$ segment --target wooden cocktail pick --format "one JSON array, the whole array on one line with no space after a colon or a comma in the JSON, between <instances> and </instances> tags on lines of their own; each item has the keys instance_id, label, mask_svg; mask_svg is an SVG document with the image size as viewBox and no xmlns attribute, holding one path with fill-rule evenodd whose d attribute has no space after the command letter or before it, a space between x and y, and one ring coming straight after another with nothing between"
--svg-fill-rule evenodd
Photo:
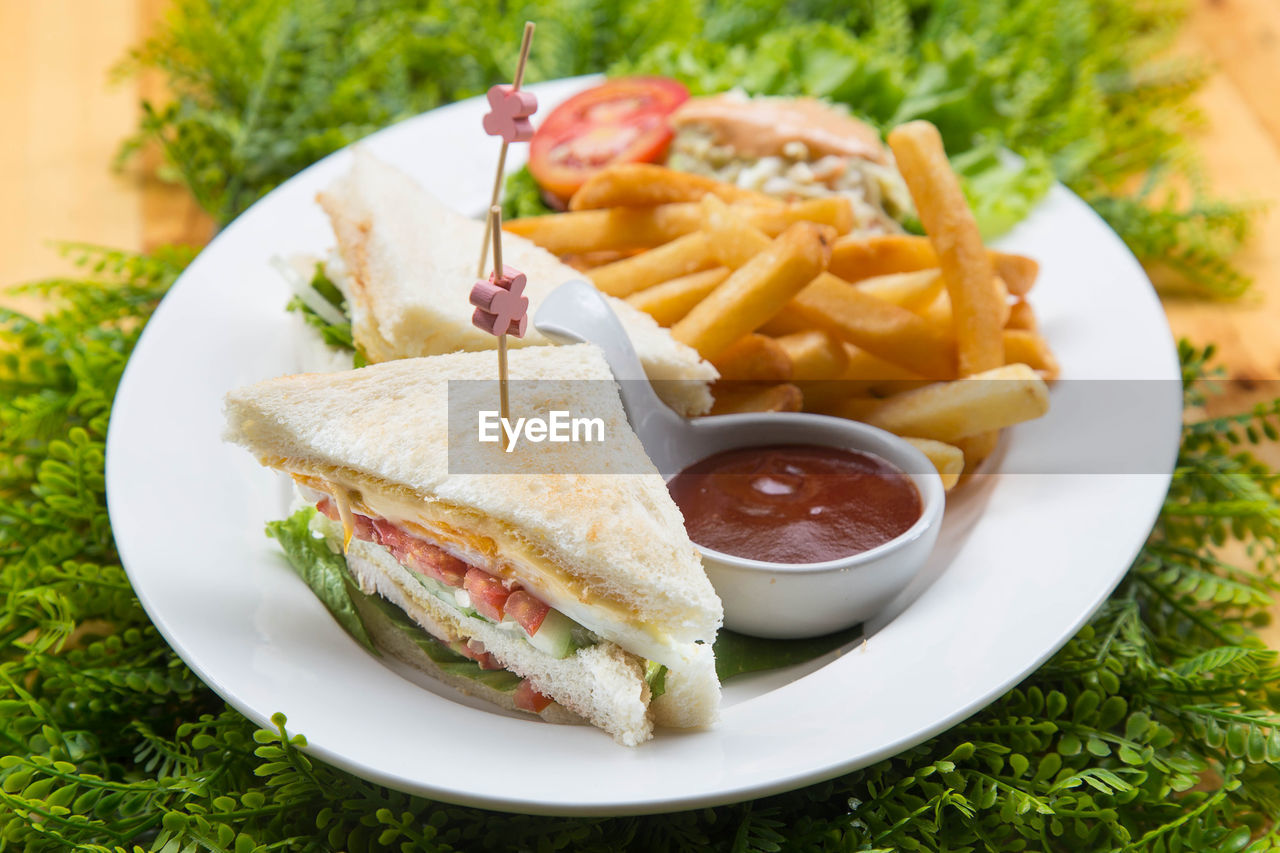
<instances>
[{"instance_id":1,"label":"wooden cocktail pick","mask_svg":"<svg viewBox=\"0 0 1280 853\"><path fill-rule=\"evenodd\" d=\"M528 141L533 135L533 128L529 118L537 110L537 100L535 94L521 90L522 83L535 25L526 21L513 83L509 85L499 84L490 88L487 95L490 111L483 119L484 130L490 135L499 136L503 139L491 196L490 207L498 205L500 200L508 148L511 143ZM476 276L484 276L485 258L489 250L490 234L492 227L492 217L488 218Z\"/></svg>"},{"instance_id":2,"label":"wooden cocktail pick","mask_svg":"<svg viewBox=\"0 0 1280 853\"><path fill-rule=\"evenodd\" d=\"M476 327L498 337L498 353L500 410L503 426L500 430L501 444L505 451L507 445L506 423L510 420L509 406L507 352L507 335L511 334L523 339L528 327L528 298L523 295L527 280L525 275L515 268L503 264L501 240L501 208L496 204L490 207L488 222L492 244L494 270L488 279L476 281L470 294L470 303L476 307L472 320Z\"/></svg>"}]
</instances>

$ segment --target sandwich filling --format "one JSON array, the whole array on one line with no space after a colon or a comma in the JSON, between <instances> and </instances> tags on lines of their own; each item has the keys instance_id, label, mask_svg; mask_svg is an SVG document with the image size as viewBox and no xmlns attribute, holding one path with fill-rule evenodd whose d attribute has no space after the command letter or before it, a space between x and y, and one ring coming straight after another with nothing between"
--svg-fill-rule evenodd
<instances>
[{"instance_id":1,"label":"sandwich filling","mask_svg":"<svg viewBox=\"0 0 1280 853\"><path fill-rule=\"evenodd\" d=\"M352 510L350 499L339 490L337 498L308 489L320 515L341 526L343 552L349 551L352 539L380 546L411 575L426 592L465 617L482 620L552 658L562 660L579 651L607 641L541 600L515 580L503 579L465 561L439 545L421 537L384 518L372 517ZM475 662L482 671L500 671L508 668L477 639L458 636L438 636L447 650ZM537 691L531 680L517 676L506 686L514 689L514 704L520 709L539 714L555 700ZM663 694L667 667L657 661L636 659L643 666L649 700Z\"/></svg>"},{"instance_id":2,"label":"sandwich filling","mask_svg":"<svg viewBox=\"0 0 1280 853\"><path fill-rule=\"evenodd\" d=\"M321 511L343 525L345 542L353 537L400 549L400 555L436 567L413 570L458 592L449 593L453 601L467 600L467 607L481 614L501 614L492 621L501 623L506 613L503 592L524 591L512 605L518 613L529 612L530 625L542 606L549 610L552 627L565 626L579 637L594 634L663 666L678 669L687 664L689 649L702 638L695 636L673 636L670 622L663 626L644 618L635 606L614 598L558 566L532 548L497 530L465 530L434 516L430 503L397 498L385 492L338 484L329 479L295 472L292 478ZM449 521L457 522L462 514L453 509ZM465 573L476 571L468 589ZM526 604L526 595L538 603L537 608ZM455 585L460 569L462 585Z\"/></svg>"},{"instance_id":3,"label":"sandwich filling","mask_svg":"<svg viewBox=\"0 0 1280 853\"><path fill-rule=\"evenodd\" d=\"M504 580L464 561L435 545L382 518L374 518L351 512L347 506L324 497L317 502L316 509L331 520L343 524L344 547L354 538L383 546L432 595L468 616L488 621L524 640L538 650L561 660L578 649L596 644L600 640L595 634L552 608L515 582ZM482 669L502 668L483 648L473 641L466 648L453 650L480 663Z\"/></svg>"},{"instance_id":4,"label":"sandwich filling","mask_svg":"<svg viewBox=\"0 0 1280 853\"><path fill-rule=\"evenodd\" d=\"M872 128L848 115L841 107L807 97L749 97L737 90L718 96L689 99L670 117L675 133L666 164L671 168L702 175L789 201L835 194L848 198L855 212L859 230L875 233L901 233L900 220L913 209L910 196L887 151Z\"/></svg>"},{"instance_id":5,"label":"sandwich filling","mask_svg":"<svg viewBox=\"0 0 1280 853\"><path fill-rule=\"evenodd\" d=\"M656 719L673 720L650 704L667 693L666 671L604 641L579 647L562 659L547 654L471 610L463 610L450 600L438 597L382 545L353 536L345 557L339 558L346 581L353 586L350 600L364 628L384 651L422 670L424 656L429 662L425 669L465 692L556 722L591 722L625 745L633 746L650 738ZM334 556L342 550L343 526L310 507L268 527L298 568L313 563L315 550L305 542L318 538Z\"/></svg>"}]
</instances>

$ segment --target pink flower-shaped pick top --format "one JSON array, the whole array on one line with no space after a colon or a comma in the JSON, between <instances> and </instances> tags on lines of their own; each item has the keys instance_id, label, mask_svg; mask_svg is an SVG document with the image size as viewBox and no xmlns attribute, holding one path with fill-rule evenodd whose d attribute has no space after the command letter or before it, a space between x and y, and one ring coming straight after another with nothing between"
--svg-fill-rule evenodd
<instances>
[{"instance_id":1,"label":"pink flower-shaped pick top","mask_svg":"<svg viewBox=\"0 0 1280 853\"><path fill-rule=\"evenodd\" d=\"M527 331L528 321L527 313L529 302L523 293L527 280L525 275L511 266L504 265L503 274L500 278L495 270L488 280L476 281L470 295L470 303L476 307L473 317L473 326L496 336L510 334L522 339Z\"/></svg>"},{"instance_id":2,"label":"pink flower-shaped pick top","mask_svg":"<svg viewBox=\"0 0 1280 853\"><path fill-rule=\"evenodd\" d=\"M508 143L527 141L533 136L533 128L529 118L537 110L537 98L533 93L522 90L514 90L514 86L507 84L498 84L488 89L487 98L492 110L483 117L483 128L489 135L500 136Z\"/></svg>"}]
</instances>

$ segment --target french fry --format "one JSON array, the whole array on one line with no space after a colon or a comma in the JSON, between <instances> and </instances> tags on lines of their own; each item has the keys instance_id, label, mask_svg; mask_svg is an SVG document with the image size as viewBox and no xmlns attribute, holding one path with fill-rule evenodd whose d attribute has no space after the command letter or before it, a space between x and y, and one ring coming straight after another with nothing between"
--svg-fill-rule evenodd
<instances>
[{"instance_id":1,"label":"french fry","mask_svg":"<svg viewBox=\"0 0 1280 853\"><path fill-rule=\"evenodd\" d=\"M844 346L848 361L842 378L847 381L867 381L871 382L919 380L923 377L893 363L877 357L866 351L846 342ZM888 394L876 392L883 396Z\"/></svg>"},{"instance_id":2,"label":"french fry","mask_svg":"<svg viewBox=\"0 0 1280 853\"><path fill-rule=\"evenodd\" d=\"M715 400L710 414L733 414L755 412L793 412L800 411L802 403L801 393L796 386L788 383L769 385L754 383L727 382L714 384L711 389Z\"/></svg>"},{"instance_id":3,"label":"french fry","mask_svg":"<svg viewBox=\"0 0 1280 853\"><path fill-rule=\"evenodd\" d=\"M778 207L761 207L755 206L743 208L746 220L769 236L780 234L796 222L807 222L827 225L835 229L837 234L847 234L856 223L849 199L839 196L827 196L819 198L796 202Z\"/></svg>"},{"instance_id":4,"label":"french fry","mask_svg":"<svg viewBox=\"0 0 1280 853\"><path fill-rule=\"evenodd\" d=\"M701 207L696 203L680 203L643 208L615 208L511 219L502 225L505 231L528 239L555 255L588 254L594 252L652 248L699 229L702 220Z\"/></svg>"},{"instance_id":5,"label":"french fry","mask_svg":"<svg viewBox=\"0 0 1280 853\"><path fill-rule=\"evenodd\" d=\"M856 283L857 289L884 301L912 311L927 306L935 300L939 293L943 292L944 286L940 270L935 268L908 272L887 274L861 280Z\"/></svg>"},{"instance_id":6,"label":"french fry","mask_svg":"<svg viewBox=\"0 0 1280 853\"><path fill-rule=\"evenodd\" d=\"M956 446L933 440L908 437L905 440L926 456L938 472L945 490L949 491L956 485L965 465L965 458L961 449Z\"/></svg>"},{"instance_id":7,"label":"french fry","mask_svg":"<svg viewBox=\"0 0 1280 853\"><path fill-rule=\"evenodd\" d=\"M765 210L741 205L726 205L721 199L706 195L702 200L706 219L704 229L711 241L716 258L722 264L735 269L742 266L766 248L769 238L779 233L795 221L808 221L828 225L836 229L837 234L846 233L853 225L852 209L845 198L829 197L799 202L784 207Z\"/></svg>"},{"instance_id":8,"label":"french fry","mask_svg":"<svg viewBox=\"0 0 1280 853\"><path fill-rule=\"evenodd\" d=\"M941 290L936 297L923 308L914 310L936 327L950 332L955 323L950 295L946 290ZM995 280L996 290L1000 297L997 310L997 318L1003 327L1007 322L1012 308L1007 297L1007 290L1002 279L998 275Z\"/></svg>"},{"instance_id":9,"label":"french fry","mask_svg":"<svg viewBox=\"0 0 1280 853\"><path fill-rule=\"evenodd\" d=\"M601 292L618 297L625 297L663 282L708 269L716 264L707 235L700 231L694 231L651 250L590 270L587 275Z\"/></svg>"},{"instance_id":10,"label":"french fry","mask_svg":"<svg viewBox=\"0 0 1280 853\"><path fill-rule=\"evenodd\" d=\"M886 397L928 384L929 380L905 368L879 358L864 350L846 343L845 347L848 360L842 379L848 395L871 395Z\"/></svg>"},{"instance_id":11,"label":"french fry","mask_svg":"<svg viewBox=\"0 0 1280 853\"><path fill-rule=\"evenodd\" d=\"M998 445L1001 433L997 429L958 440L956 444L964 454L965 462L964 474L966 477L973 474L978 467L992 454Z\"/></svg>"},{"instance_id":12,"label":"french fry","mask_svg":"<svg viewBox=\"0 0 1280 853\"><path fill-rule=\"evenodd\" d=\"M780 206L782 202L769 196L710 178L651 164L632 163L610 166L592 175L570 199L569 210L574 211L615 207L632 207L697 201L709 194L727 201L768 206Z\"/></svg>"},{"instance_id":13,"label":"french fry","mask_svg":"<svg viewBox=\"0 0 1280 853\"><path fill-rule=\"evenodd\" d=\"M830 271L839 277L854 281L892 273L909 272L938 267L938 257L928 238L909 235L858 235L850 234L839 239L834 246ZM996 273L1005 280L1010 292L1024 297L1031 289L1038 274L1039 263L1029 257L992 250L986 250Z\"/></svg>"},{"instance_id":14,"label":"french fry","mask_svg":"<svg viewBox=\"0 0 1280 853\"><path fill-rule=\"evenodd\" d=\"M1019 298L1011 304L1009 317L1006 323L1006 329L1017 329L1029 331L1037 331L1038 323L1031 305L1025 299Z\"/></svg>"},{"instance_id":15,"label":"french fry","mask_svg":"<svg viewBox=\"0 0 1280 853\"><path fill-rule=\"evenodd\" d=\"M842 399L828 411L822 413L863 422L870 422L870 420L883 404L883 400L875 397L851 396Z\"/></svg>"},{"instance_id":16,"label":"french fry","mask_svg":"<svg viewBox=\"0 0 1280 853\"><path fill-rule=\"evenodd\" d=\"M1048 390L1043 380L1028 366L1019 364L1004 366L956 381L933 384L879 401L871 413L861 412L866 422L899 435L930 439L950 443L1042 416L1049 409Z\"/></svg>"},{"instance_id":17,"label":"french fry","mask_svg":"<svg viewBox=\"0 0 1280 853\"><path fill-rule=\"evenodd\" d=\"M771 337L779 338L789 335L810 331L814 328L809 321L794 309L792 305L788 304L782 308L779 312L757 330Z\"/></svg>"},{"instance_id":18,"label":"french fry","mask_svg":"<svg viewBox=\"0 0 1280 853\"><path fill-rule=\"evenodd\" d=\"M702 206L694 201L643 207L619 207L513 219L503 223L506 231L528 239L553 254L565 255L653 248L700 229L704 216ZM773 207L741 207L745 221L773 238L797 222L817 223L834 227L837 233L848 233L854 222L851 206L846 198L826 197Z\"/></svg>"},{"instance_id":19,"label":"french fry","mask_svg":"<svg viewBox=\"0 0 1280 853\"><path fill-rule=\"evenodd\" d=\"M725 267L715 267L653 286L627 297L626 302L652 316L661 326L668 327L676 323L729 276L731 271Z\"/></svg>"},{"instance_id":20,"label":"french fry","mask_svg":"<svg viewBox=\"0 0 1280 853\"><path fill-rule=\"evenodd\" d=\"M795 380L834 380L842 377L848 364L848 355L842 341L827 333L817 329L782 336L776 339L776 343L788 356L792 369L791 378Z\"/></svg>"},{"instance_id":21,"label":"french fry","mask_svg":"<svg viewBox=\"0 0 1280 853\"><path fill-rule=\"evenodd\" d=\"M883 359L905 367L927 378L946 379L956 376L955 344L949 336L906 309L887 303L828 273L824 273L802 290L788 307L793 309L813 326L829 332Z\"/></svg>"},{"instance_id":22,"label":"french fry","mask_svg":"<svg viewBox=\"0 0 1280 853\"><path fill-rule=\"evenodd\" d=\"M995 285L995 271L958 181L948 162L937 128L927 122L913 121L894 129L888 136L890 146L937 256L951 300L960 376L968 376L990 370L1003 364L1003 349L1000 338L1002 301Z\"/></svg>"},{"instance_id":23,"label":"french fry","mask_svg":"<svg viewBox=\"0 0 1280 853\"><path fill-rule=\"evenodd\" d=\"M563 262L577 270L583 272L633 256L634 252L605 251L585 254L567 255L562 258Z\"/></svg>"},{"instance_id":24,"label":"french fry","mask_svg":"<svg viewBox=\"0 0 1280 853\"><path fill-rule=\"evenodd\" d=\"M1003 331L1003 346L1007 364L1025 364L1036 370L1043 379L1050 382L1058 378L1060 370L1059 364L1042 336L1033 331L1007 328Z\"/></svg>"},{"instance_id":25,"label":"french fry","mask_svg":"<svg viewBox=\"0 0 1280 853\"><path fill-rule=\"evenodd\" d=\"M931 303L916 312L934 328L948 330L952 328L953 317L950 296L944 289L935 298Z\"/></svg>"},{"instance_id":26,"label":"french fry","mask_svg":"<svg viewBox=\"0 0 1280 853\"><path fill-rule=\"evenodd\" d=\"M1010 294L1023 298L1029 293L1037 278L1039 269L1038 262L1029 257L992 250L988 250L996 273L1005 283Z\"/></svg>"},{"instance_id":27,"label":"french fry","mask_svg":"<svg viewBox=\"0 0 1280 853\"><path fill-rule=\"evenodd\" d=\"M769 239L764 233L747 221L742 208L729 206L714 196L706 196L702 201L705 217L704 230L711 244L713 254L719 263L732 269L741 267L768 247Z\"/></svg>"},{"instance_id":28,"label":"french fry","mask_svg":"<svg viewBox=\"0 0 1280 853\"><path fill-rule=\"evenodd\" d=\"M790 227L764 251L735 271L718 287L671 328L674 339L695 348L704 358L713 359L738 338L759 328L825 268L833 238L831 229L808 222L800 222Z\"/></svg>"},{"instance_id":29,"label":"french fry","mask_svg":"<svg viewBox=\"0 0 1280 853\"><path fill-rule=\"evenodd\" d=\"M733 381L760 381L776 383L789 381L793 375L793 365L787 352L776 340L763 335L753 333L746 335L726 348L712 363L719 373L722 380Z\"/></svg>"},{"instance_id":30,"label":"french fry","mask_svg":"<svg viewBox=\"0 0 1280 853\"><path fill-rule=\"evenodd\" d=\"M883 301L828 273L819 276L787 305L762 326L761 331L779 337L819 328L921 374L936 378L955 377L954 345L949 336L931 328L908 310ZM748 222L739 210L710 201L706 231L718 261L729 267L741 265L760 254L768 244L765 235Z\"/></svg>"},{"instance_id":31,"label":"french fry","mask_svg":"<svg viewBox=\"0 0 1280 853\"><path fill-rule=\"evenodd\" d=\"M876 357L852 344L844 343L843 347L847 358L845 370L838 379L826 381L794 381L804 394L805 410L835 415L841 404L850 399L866 397L880 399L930 384L930 381L904 368Z\"/></svg>"},{"instance_id":32,"label":"french fry","mask_svg":"<svg viewBox=\"0 0 1280 853\"><path fill-rule=\"evenodd\" d=\"M917 271L937 267L937 256L927 238L908 235L872 235L850 234L839 239L833 248L832 273L853 282L888 274Z\"/></svg>"}]
</instances>

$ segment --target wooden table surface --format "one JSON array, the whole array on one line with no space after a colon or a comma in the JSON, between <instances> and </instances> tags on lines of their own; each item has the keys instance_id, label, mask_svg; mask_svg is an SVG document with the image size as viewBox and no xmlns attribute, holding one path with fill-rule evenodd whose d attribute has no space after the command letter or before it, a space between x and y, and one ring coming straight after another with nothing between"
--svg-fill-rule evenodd
<instances>
[{"instance_id":1,"label":"wooden table surface","mask_svg":"<svg viewBox=\"0 0 1280 853\"><path fill-rule=\"evenodd\" d=\"M67 239L144 250L166 242L204 243L212 226L183 190L142 178L142 170L114 173L110 167L118 144L137 126L139 96L155 97L163 83L154 77L108 85L109 70L155 26L167 0L0 0L0 217L0 287L68 271L48 242ZM1190 19L1178 49L1205 58L1216 71L1198 99L1208 125L1197 137L1211 187L1224 197L1280 202L1280 0L1192 0ZM1235 388L1217 407L1229 411L1252 397L1280 397L1280 386L1266 381L1280 378L1280 209L1259 219L1255 238L1237 261L1257 282L1245 300L1220 304L1172 298L1164 300L1173 332L1199 343L1216 342L1230 375L1256 383L1255 389ZM1280 619L1266 633L1271 646L1280 648ZM1280 453L1273 447L1268 458L1280 465Z\"/></svg>"}]
</instances>

